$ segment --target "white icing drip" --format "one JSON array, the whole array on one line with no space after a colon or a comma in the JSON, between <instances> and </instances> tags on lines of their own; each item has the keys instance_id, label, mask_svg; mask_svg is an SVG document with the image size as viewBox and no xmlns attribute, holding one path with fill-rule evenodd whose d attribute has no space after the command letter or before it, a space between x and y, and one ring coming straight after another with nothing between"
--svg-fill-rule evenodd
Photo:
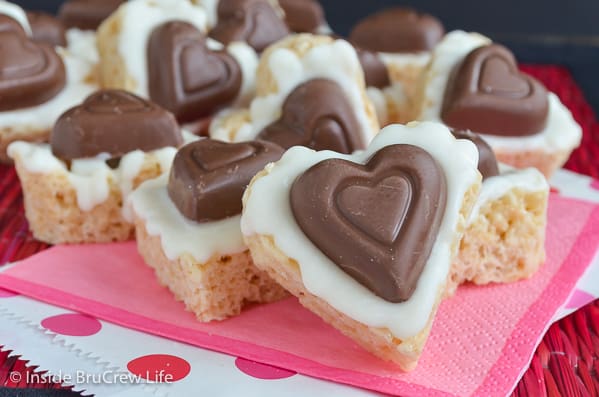
<instances>
[{"instance_id":1,"label":"white icing drip","mask_svg":"<svg viewBox=\"0 0 599 397\"><path fill-rule=\"evenodd\" d=\"M208 29L212 28L216 25L217 21L217 14L218 4L219 0L192 0L192 3L197 4L205 9L206 15L206 21Z\"/></svg>"},{"instance_id":2,"label":"white icing drip","mask_svg":"<svg viewBox=\"0 0 599 397\"><path fill-rule=\"evenodd\" d=\"M207 37L206 40L206 47L211 50L214 51L216 51L223 50L225 47L222 43L209 37Z\"/></svg>"},{"instance_id":3,"label":"white icing drip","mask_svg":"<svg viewBox=\"0 0 599 397\"><path fill-rule=\"evenodd\" d=\"M144 220L147 231L151 235L160 237L163 250L169 259L173 260L184 254L189 254L198 262L205 263L213 256L240 253L247 249L243 241L239 225L240 215L214 222L200 223L186 219L178 210L169 198L167 190L168 175L164 173L162 177L145 182L131 194L129 201L137 215Z\"/></svg>"},{"instance_id":4,"label":"white icing drip","mask_svg":"<svg viewBox=\"0 0 599 397\"><path fill-rule=\"evenodd\" d=\"M172 147L167 147L146 153L138 150L130 152L121 157L118 167L113 170L104 162L109 156L105 153L92 158L72 160L70 169L59 159L53 155L49 144L39 144L18 141L8 145L8 155L12 158L20 157L20 162L27 171L34 173L48 174L57 172L65 175L76 192L78 205L81 210L88 211L105 201L109 197L110 187L109 181L114 181L120 189L124 198L131 192L133 181L139 174L144 162L149 156L155 158L161 166L161 171L167 174L177 149ZM132 219L124 208L124 215L127 220Z\"/></svg>"},{"instance_id":5,"label":"white icing drip","mask_svg":"<svg viewBox=\"0 0 599 397\"><path fill-rule=\"evenodd\" d=\"M320 35L330 35L334 33L334 32L328 23L325 22L325 23L317 28L314 33Z\"/></svg>"},{"instance_id":6,"label":"white icing drip","mask_svg":"<svg viewBox=\"0 0 599 397\"><path fill-rule=\"evenodd\" d=\"M81 58L90 63L96 65L99 61L99 56L96 44L96 35L95 31L82 30L75 28L67 29L66 35L67 41L67 50L76 57Z\"/></svg>"},{"instance_id":7,"label":"white icing drip","mask_svg":"<svg viewBox=\"0 0 599 397\"><path fill-rule=\"evenodd\" d=\"M534 135L518 137L504 137L482 134L481 135L495 150L519 148L520 150L527 149L533 150L539 148L544 148L557 150L566 149L570 150L580 145L582 137L582 128L574 119L569 109L566 108L555 94L549 93L548 99L549 105L547 124L544 130Z\"/></svg>"},{"instance_id":8,"label":"white icing drip","mask_svg":"<svg viewBox=\"0 0 599 397\"><path fill-rule=\"evenodd\" d=\"M57 51L64 61L67 77L67 81L63 90L53 98L43 104L33 107L4 112L0 112L0 129L9 128L14 131L24 132L50 130L54 123L63 112L72 107L78 104L86 97L98 88L94 85L85 82L86 77L90 74L92 67L89 63L70 54L64 49L57 47Z\"/></svg>"},{"instance_id":9,"label":"white icing drip","mask_svg":"<svg viewBox=\"0 0 599 397\"><path fill-rule=\"evenodd\" d=\"M248 237L256 234L272 236L277 247L289 257L297 261L305 287L313 294L319 297L344 314L368 326L388 328L397 338L406 338L416 335L427 323L438 293L445 283L450 266L450 247L455 235L465 194L480 178L477 168L478 152L473 143L466 140L455 140L446 127L438 123L411 123L406 126L394 125L385 128L375 138L367 150L348 156L329 151L316 152L303 147L290 148L279 162L267 166L268 175L255 180L246 193L246 200L241 221L242 234ZM316 163L329 158L341 158L364 164L375 152L386 146L402 143L419 146L425 149L438 161L445 173L448 190L446 208L436 241L412 297L403 303L390 303L375 295L344 272L313 245L296 223L289 202L289 191L296 178Z\"/></svg>"},{"instance_id":10,"label":"white icing drip","mask_svg":"<svg viewBox=\"0 0 599 397\"><path fill-rule=\"evenodd\" d=\"M122 4L117 12L122 19L118 42L119 55L123 59L128 75L132 77L136 84L134 93L146 98L148 97L147 46L149 38L154 29L163 23L173 20L180 20L188 22L195 26L201 31L206 31L206 16L202 7L195 6L188 1L174 0L131 0Z\"/></svg>"},{"instance_id":11,"label":"white icing drip","mask_svg":"<svg viewBox=\"0 0 599 397\"><path fill-rule=\"evenodd\" d=\"M17 21L23 28L30 37L32 34L31 28L27 17L25 11L21 7L16 4L6 1L0 0L0 13L8 16Z\"/></svg>"},{"instance_id":12,"label":"white icing drip","mask_svg":"<svg viewBox=\"0 0 599 397\"><path fill-rule=\"evenodd\" d=\"M391 85L382 89L374 87L367 87L367 93L375 108L380 125L385 126L393 122L397 120L390 120L388 112L389 106L393 107L399 112L404 111L409 106L409 102L402 85L400 82L396 82Z\"/></svg>"},{"instance_id":13,"label":"white icing drip","mask_svg":"<svg viewBox=\"0 0 599 397\"><path fill-rule=\"evenodd\" d=\"M469 223L473 223L479 215L480 209L490 202L498 199L508 193L513 189L518 189L526 192L549 191L549 186L543 174L534 168L521 169L519 170L506 165L500 164L500 175L495 176L488 178L483 181L479 196L471 213L469 219Z\"/></svg>"},{"instance_id":14,"label":"white icing drip","mask_svg":"<svg viewBox=\"0 0 599 397\"><path fill-rule=\"evenodd\" d=\"M99 156L95 158L85 159L79 159L72 161L70 172L66 172L69 181L76 192L78 206L83 211L90 211L97 205L103 202L109 197L110 189L109 182L112 175L111 169L105 164L105 156Z\"/></svg>"},{"instance_id":15,"label":"white icing drip","mask_svg":"<svg viewBox=\"0 0 599 397\"><path fill-rule=\"evenodd\" d=\"M445 90L451 73L456 66L473 50L482 46L490 44L491 40L477 33L468 33L461 31L455 31L446 35L433 52L433 57L427 73L427 81L425 91L425 106L421 109L420 120L441 121L441 112L443 104ZM570 150L579 145L582 137L581 127L575 122L569 111L554 94L549 93L549 110L546 128L535 135L519 137L506 137L481 134L484 138L494 149L521 150L527 149L532 150L538 149L551 150Z\"/></svg>"},{"instance_id":16,"label":"white icing drip","mask_svg":"<svg viewBox=\"0 0 599 397\"><path fill-rule=\"evenodd\" d=\"M238 107L247 106L254 97L255 95L255 82L256 72L259 62L259 57L253 48L243 42L232 42L227 48L227 52L236 59L241 69L242 75L242 84L236 100L233 106Z\"/></svg>"},{"instance_id":17,"label":"white icing drip","mask_svg":"<svg viewBox=\"0 0 599 397\"><path fill-rule=\"evenodd\" d=\"M366 105L358 81L363 78L363 73L355 51L350 44L342 40L337 40L333 43L318 46L311 49L301 58L288 49L280 48L272 52L269 61L269 68L278 88L277 93L255 98L250 105L250 109L252 124L237 133L232 141L242 141L254 139L262 129L276 120L280 117L282 104L290 93L299 85L312 79L319 78L329 79L339 84L346 94L351 105L355 110L355 115L361 127L361 137L364 143L368 144L376 133L372 128L365 110ZM219 138L224 138L224 133Z\"/></svg>"},{"instance_id":18,"label":"white icing drip","mask_svg":"<svg viewBox=\"0 0 599 397\"><path fill-rule=\"evenodd\" d=\"M50 151L45 149L49 145L39 145L21 141L17 141L10 144L7 150L8 156L14 159L18 157L23 159L27 159L25 166L27 170L32 173L49 173L67 171L64 163L54 156L52 155Z\"/></svg>"},{"instance_id":19,"label":"white icing drip","mask_svg":"<svg viewBox=\"0 0 599 397\"><path fill-rule=\"evenodd\" d=\"M388 68L391 67L399 68L408 67L420 67L424 68L430 60L431 56L431 52L421 52L419 53L379 53L379 56L383 62Z\"/></svg>"},{"instance_id":20,"label":"white icing drip","mask_svg":"<svg viewBox=\"0 0 599 397\"><path fill-rule=\"evenodd\" d=\"M387 100L383 90L376 87L367 87L366 91L368 96L373 104L380 124L384 125L388 124L389 115L388 114Z\"/></svg>"}]
</instances>

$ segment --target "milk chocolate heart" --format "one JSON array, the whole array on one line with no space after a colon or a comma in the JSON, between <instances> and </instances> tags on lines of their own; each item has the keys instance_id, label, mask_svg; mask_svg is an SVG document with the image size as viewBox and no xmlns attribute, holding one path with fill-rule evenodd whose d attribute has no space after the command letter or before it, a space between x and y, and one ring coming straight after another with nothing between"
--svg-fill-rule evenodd
<instances>
[{"instance_id":1,"label":"milk chocolate heart","mask_svg":"<svg viewBox=\"0 0 599 397\"><path fill-rule=\"evenodd\" d=\"M396 303L408 300L412 295L433 247L445 210L447 191L444 172L434 158L427 152L416 146L401 144L386 147L377 152L365 165L339 159L325 160L313 166L295 180L290 193L290 203L296 221L307 237L333 262L354 279L385 300Z\"/></svg>"},{"instance_id":2,"label":"milk chocolate heart","mask_svg":"<svg viewBox=\"0 0 599 397\"><path fill-rule=\"evenodd\" d=\"M429 51L440 41L444 34L444 28L440 21L431 15L420 13L410 8L394 7L371 15L359 22L352 30L349 37L350 41L359 47L377 52L398 53L412 53Z\"/></svg>"},{"instance_id":3,"label":"milk chocolate heart","mask_svg":"<svg viewBox=\"0 0 599 397\"><path fill-rule=\"evenodd\" d=\"M0 31L0 111L6 111L36 106L46 102L58 94L66 84L66 75L64 63L51 46L35 43L22 33L22 30L14 30L10 27Z\"/></svg>"},{"instance_id":4,"label":"milk chocolate heart","mask_svg":"<svg viewBox=\"0 0 599 397\"><path fill-rule=\"evenodd\" d=\"M149 92L152 100L174 113L180 122L194 121L211 114L220 108L230 104L236 99L242 83L241 69L236 60L225 51L213 51L207 48L205 36L191 24L179 21L170 21L156 28L149 39L148 52Z\"/></svg>"},{"instance_id":5,"label":"milk chocolate heart","mask_svg":"<svg viewBox=\"0 0 599 397\"><path fill-rule=\"evenodd\" d=\"M488 143L479 135L467 130L453 130L451 131L455 138L460 139L466 139L472 141L476 146L479 154L478 169L484 179L499 175L498 163L495 155Z\"/></svg>"},{"instance_id":6,"label":"milk chocolate heart","mask_svg":"<svg viewBox=\"0 0 599 397\"><path fill-rule=\"evenodd\" d=\"M94 157L102 153L107 153L112 158L118 158L127 153L136 150L147 152L169 146L174 147L180 146L183 142L180 129L173 115L156 105L127 92L118 90L103 90L90 95L82 104L67 111L57 120L51 135L51 145L54 155L64 160Z\"/></svg>"},{"instance_id":7,"label":"milk chocolate heart","mask_svg":"<svg viewBox=\"0 0 599 397\"><path fill-rule=\"evenodd\" d=\"M125 0L68 0L62 4L59 13L59 18L67 28L77 28L85 30L96 30L102 22L112 14Z\"/></svg>"},{"instance_id":8,"label":"milk chocolate heart","mask_svg":"<svg viewBox=\"0 0 599 397\"><path fill-rule=\"evenodd\" d=\"M26 33L23 28L21 24L17 21L9 16L4 14L0 14L0 32L8 31L12 31L20 34L26 37Z\"/></svg>"},{"instance_id":9,"label":"milk chocolate heart","mask_svg":"<svg viewBox=\"0 0 599 397\"><path fill-rule=\"evenodd\" d=\"M344 92L338 84L330 80L322 79L314 79L300 85L292 91L284 102L280 119L269 125L258 135L259 139L271 141L286 149L296 145L309 147L315 150L332 150L342 153L351 153L356 150L366 148L360 134L361 127L356 118L355 113Z\"/></svg>"},{"instance_id":10,"label":"milk chocolate heart","mask_svg":"<svg viewBox=\"0 0 599 397\"><path fill-rule=\"evenodd\" d=\"M279 0L279 4L285 13L285 21L290 30L296 33L316 33L318 29L326 25L323 8L316 0Z\"/></svg>"},{"instance_id":11,"label":"milk chocolate heart","mask_svg":"<svg viewBox=\"0 0 599 397\"><path fill-rule=\"evenodd\" d=\"M42 12L27 11L27 16L32 32L33 40L39 43L43 43L55 46L66 46L66 30L62 22L53 16L53 15Z\"/></svg>"},{"instance_id":12,"label":"milk chocolate heart","mask_svg":"<svg viewBox=\"0 0 599 397\"><path fill-rule=\"evenodd\" d=\"M209 32L210 37L224 44L228 44L234 41L243 41L259 52L263 51L266 47L288 35L290 33L284 22L278 15L268 0L220 0L217 9L218 20L217 25Z\"/></svg>"},{"instance_id":13,"label":"milk chocolate heart","mask_svg":"<svg viewBox=\"0 0 599 397\"><path fill-rule=\"evenodd\" d=\"M368 87L384 88L389 86L391 83L387 67L376 53L358 48L356 48L357 55L365 75L365 82Z\"/></svg>"},{"instance_id":14,"label":"milk chocolate heart","mask_svg":"<svg viewBox=\"0 0 599 397\"><path fill-rule=\"evenodd\" d=\"M456 129L471 130L480 133L504 136L523 136L535 134L544 129L547 120L548 108L548 94L544 86L534 78L519 72L514 56L507 48L494 44L474 49L453 72L447 84L442 111L442 119L449 126Z\"/></svg>"},{"instance_id":15,"label":"milk chocolate heart","mask_svg":"<svg viewBox=\"0 0 599 397\"><path fill-rule=\"evenodd\" d=\"M208 222L215 221L240 214L242 209L242 196L251 179L267 164L278 160L283 155L283 149L272 143L256 141L237 143L227 143L209 139L204 139L189 144L180 149L174 159L168 185L168 192L172 201L186 218L199 222Z\"/></svg>"}]
</instances>

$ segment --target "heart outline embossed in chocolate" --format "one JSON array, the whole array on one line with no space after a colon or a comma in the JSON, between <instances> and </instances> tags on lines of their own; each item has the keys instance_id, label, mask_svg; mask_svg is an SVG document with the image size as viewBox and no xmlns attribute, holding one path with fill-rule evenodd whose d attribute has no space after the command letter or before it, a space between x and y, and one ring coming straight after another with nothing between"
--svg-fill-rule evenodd
<instances>
[{"instance_id":1,"label":"heart outline embossed in chocolate","mask_svg":"<svg viewBox=\"0 0 599 397\"><path fill-rule=\"evenodd\" d=\"M263 129L258 135L258 139L270 141L286 149L295 146L304 146L317 150L331 150L347 154L366 147L360 135L362 128L355 116L355 112L342 88L332 80L324 79L312 79L296 87L288 96L282 106L281 117Z\"/></svg>"},{"instance_id":2,"label":"heart outline embossed in chocolate","mask_svg":"<svg viewBox=\"0 0 599 397\"><path fill-rule=\"evenodd\" d=\"M411 297L432 250L444 215L447 197L447 186L444 172L434 158L426 151L416 146L405 144L396 144L381 149L364 165L341 159L328 159L316 164L295 180L290 191L290 203L295 220L304 233L318 249L342 270L361 284L383 299L395 303L406 301Z\"/></svg>"},{"instance_id":3,"label":"heart outline embossed in chocolate","mask_svg":"<svg viewBox=\"0 0 599 397\"><path fill-rule=\"evenodd\" d=\"M62 59L51 46L33 42L20 27L5 19L4 22L0 21L0 71L0 111L7 111L35 106L46 102L56 96L64 87L66 83L66 71Z\"/></svg>"},{"instance_id":4,"label":"heart outline embossed in chocolate","mask_svg":"<svg viewBox=\"0 0 599 397\"><path fill-rule=\"evenodd\" d=\"M111 159L118 158L134 150L140 150L147 152L169 146L174 147L180 146L183 142L181 131L173 115L169 112L153 103L122 90L101 90L92 94L80 105L67 110L56 122L50 137L50 142L54 155L64 160L69 160L93 157L103 153L109 154Z\"/></svg>"},{"instance_id":5,"label":"heart outline embossed in chocolate","mask_svg":"<svg viewBox=\"0 0 599 397\"><path fill-rule=\"evenodd\" d=\"M217 9L218 19L217 25L210 31L209 36L214 39L226 45L235 41L244 41L258 52L262 52L267 47L271 44L281 39L290 33L285 23L278 15L268 0L219 0Z\"/></svg>"},{"instance_id":6,"label":"heart outline embossed in chocolate","mask_svg":"<svg viewBox=\"0 0 599 397\"><path fill-rule=\"evenodd\" d=\"M178 151L173 162L168 184L168 192L169 196L182 215L191 220L198 222L209 222L216 221L240 214L242 209L242 195L253 177L267 164L278 160L284 152L282 148L270 142L256 141L229 143L208 139L204 139L187 144Z\"/></svg>"},{"instance_id":7,"label":"heart outline embossed in chocolate","mask_svg":"<svg viewBox=\"0 0 599 397\"><path fill-rule=\"evenodd\" d=\"M474 49L453 71L447 84L441 114L442 120L449 126L455 129L470 130L478 133L502 136L524 136L536 134L545 128L546 124L549 104L547 91L543 85L532 77L519 72L514 55L506 48L500 45L494 44Z\"/></svg>"},{"instance_id":8,"label":"heart outline embossed in chocolate","mask_svg":"<svg viewBox=\"0 0 599 397\"><path fill-rule=\"evenodd\" d=\"M206 45L206 36L190 23L179 21L170 21L156 28L151 34L148 45L148 81L150 98L174 114L180 122L194 121L211 114L220 108L229 105L236 99L242 85L242 71L236 60L224 50L212 51Z\"/></svg>"}]
</instances>

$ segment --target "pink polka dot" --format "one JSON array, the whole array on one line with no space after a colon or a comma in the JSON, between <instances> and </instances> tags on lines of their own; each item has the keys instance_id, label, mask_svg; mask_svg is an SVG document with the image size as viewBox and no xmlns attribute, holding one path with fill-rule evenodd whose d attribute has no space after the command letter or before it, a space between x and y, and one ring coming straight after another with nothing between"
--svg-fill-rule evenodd
<instances>
[{"instance_id":1,"label":"pink polka dot","mask_svg":"<svg viewBox=\"0 0 599 397\"><path fill-rule=\"evenodd\" d=\"M590 187L595 190L599 190L599 180L593 179L591 182Z\"/></svg>"},{"instance_id":2,"label":"pink polka dot","mask_svg":"<svg viewBox=\"0 0 599 397\"><path fill-rule=\"evenodd\" d=\"M70 336L90 336L99 332L102 327L101 323L96 319L82 314L73 313L71 314L63 314L49 317L41 321L41 325L45 328L55 333Z\"/></svg>"},{"instance_id":3,"label":"pink polka dot","mask_svg":"<svg viewBox=\"0 0 599 397\"><path fill-rule=\"evenodd\" d=\"M130 361L127 365L128 370L133 374L149 381L161 383L169 383L178 381L186 377L191 372L191 365L185 360L176 356L161 354L155 354L151 355L143 356Z\"/></svg>"},{"instance_id":4,"label":"pink polka dot","mask_svg":"<svg viewBox=\"0 0 599 397\"><path fill-rule=\"evenodd\" d=\"M297 374L296 372L281 368L248 360L241 358L237 358L235 362L236 367L245 374L260 379L269 380L282 379L290 377Z\"/></svg>"},{"instance_id":5,"label":"pink polka dot","mask_svg":"<svg viewBox=\"0 0 599 397\"><path fill-rule=\"evenodd\" d=\"M551 193L560 194L560 190L559 189L552 186L551 188L550 186L550 191Z\"/></svg>"},{"instance_id":6,"label":"pink polka dot","mask_svg":"<svg viewBox=\"0 0 599 397\"><path fill-rule=\"evenodd\" d=\"M18 293L14 292L1 288L0 289L0 298L8 298L16 296L20 295Z\"/></svg>"},{"instance_id":7,"label":"pink polka dot","mask_svg":"<svg viewBox=\"0 0 599 397\"><path fill-rule=\"evenodd\" d=\"M566 308L571 309L577 309L595 300L595 297L582 290L576 290L573 294L566 306Z\"/></svg>"}]
</instances>

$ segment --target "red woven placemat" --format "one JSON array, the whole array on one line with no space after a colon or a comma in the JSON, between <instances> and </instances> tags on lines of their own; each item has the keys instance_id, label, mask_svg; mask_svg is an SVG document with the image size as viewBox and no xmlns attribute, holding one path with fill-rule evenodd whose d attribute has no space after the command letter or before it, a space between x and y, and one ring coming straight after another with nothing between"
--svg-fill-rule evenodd
<instances>
[{"instance_id":1,"label":"red woven placemat","mask_svg":"<svg viewBox=\"0 0 599 397\"><path fill-rule=\"evenodd\" d=\"M599 397L599 302L598 300L552 326L549 330L535 354L531 366L514 392L514 396L564 396ZM565 68L554 66L522 66L523 70L541 80L551 91L555 92L572 112L574 117L582 126L584 133L581 147L575 151L566 165L567 169L599 178L599 124L591 107L585 100L581 91ZM47 245L34 240L29 232L23 210L21 190L14 168L0 165L0 265L25 258L47 247ZM7 353L2 353L0 344L0 386L25 387L40 387L40 385L13 384L6 377L8 370L31 371L35 368ZM45 385L45 387L59 387L56 385ZM35 356L27 358L35 361Z\"/></svg>"}]
</instances>

